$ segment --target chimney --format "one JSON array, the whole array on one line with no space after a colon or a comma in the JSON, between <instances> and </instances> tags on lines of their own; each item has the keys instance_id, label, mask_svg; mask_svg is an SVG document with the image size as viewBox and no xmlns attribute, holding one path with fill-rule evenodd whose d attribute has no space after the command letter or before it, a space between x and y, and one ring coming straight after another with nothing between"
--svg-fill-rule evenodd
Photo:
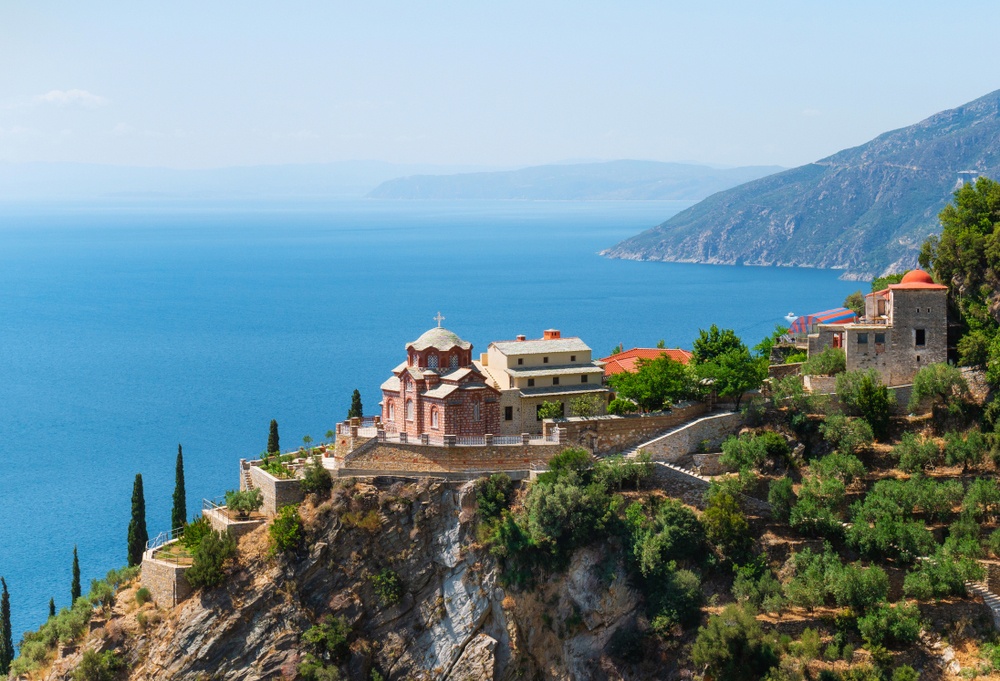
<instances>
[{"instance_id":1,"label":"chimney","mask_svg":"<svg viewBox=\"0 0 1000 681\"><path fill-rule=\"evenodd\" d=\"M516 337L516 341L521 342L525 341L526 339L526 335L522 335L524 334L520 335L517 335Z\"/></svg>"},{"instance_id":2,"label":"chimney","mask_svg":"<svg viewBox=\"0 0 1000 681\"><path fill-rule=\"evenodd\" d=\"M562 336L559 330L552 329L548 329L543 332L543 340L551 340L558 339Z\"/></svg>"}]
</instances>

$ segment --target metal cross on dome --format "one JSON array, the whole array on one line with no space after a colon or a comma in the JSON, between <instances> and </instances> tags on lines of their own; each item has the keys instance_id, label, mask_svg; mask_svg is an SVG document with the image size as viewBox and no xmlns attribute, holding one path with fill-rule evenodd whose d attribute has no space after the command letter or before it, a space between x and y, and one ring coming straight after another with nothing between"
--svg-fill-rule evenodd
<instances>
[{"instance_id":1,"label":"metal cross on dome","mask_svg":"<svg viewBox=\"0 0 1000 681\"><path fill-rule=\"evenodd\" d=\"M445 318L439 311L434 319L436 320L438 324L438 328L441 328L442 322Z\"/></svg>"}]
</instances>

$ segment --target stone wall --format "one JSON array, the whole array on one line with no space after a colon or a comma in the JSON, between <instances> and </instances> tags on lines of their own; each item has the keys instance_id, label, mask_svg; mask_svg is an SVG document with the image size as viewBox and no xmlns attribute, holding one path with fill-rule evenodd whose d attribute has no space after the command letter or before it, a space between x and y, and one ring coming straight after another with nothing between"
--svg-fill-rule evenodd
<instances>
[{"instance_id":1,"label":"stone wall","mask_svg":"<svg viewBox=\"0 0 1000 681\"><path fill-rule=\"evenodd\" d=\"M161 607L172 607L186 598L191 594L192 590L185 577L186 572L191 566L182 566L153 558L154 550L145 552L141 568L141 585L149 590L154 602Z\"/></svg>"},{"instance_id":2,"label":"stone wall","mask_svg":"<svg viewBox=\"0 0 1000 681\"><path fill-rule=\"evenodd\" d=\"M836 376L807 375L803 375L803 384L805 389L817 394L830 394L835 392L836 380Z\"/></svg>"},{"instance_id":3,"label":"stone wall","mask_svg":"<svg viewBox=\"0 0 1000 681\"><path fill-rule=\"evenodd\" d=\"M799 374L803 363L799 362L799 363L786 364L770 365L768 369L768 377L774 379L779 379L789 375L794 375Z\"/></svg>"},{"instance_id":4,"label":"stone wall","mask_svg":"<svg viewBox=\"0 0 1000 681\"><path fill-rule=\"evenodd\" d=\"M238 539L266 522L264 518L253 518L246 520L231 520L222 509L203 509L203 515L209 522L213 530L220 532L227 532L238 540Z\"/></svg>"},{"instance_id":5,"label":"stone wall","mask_svg":"<svg viewBox=\"0 0 1000 681\"><path fill-rule=\"evenodd\" d=\"M576 446L585 448L600 456L620 453L665 431L690 421L707 412L707 404L696 402L677 406L669 412L653 415L608 416L596 417L574 417L562 419L546 420L545 425L546 433L553 424L564 430L563 443L565 447Z\"/></svg>"},{"instance_id":6,"label":"stone wall","mask_svg":"<svg viewBox=\"0 0 1000 681\"><path fill-rule=\"evenodd\" d=\"M280 508L286 505L299 503L305 498L298 479L279 479L271 475L257 466L251 466L250 475L254 487L261 489L264 499L262 512L269 516L274 516Z\"/></svg>"},{"instance_id":7,"label":"stone wall","mask_svg":"<svg viewBox=\"0 0 1000 681\"><path fill-rule=\"evenodd\" d=\"M396 473L404 472L446 474L450 472L477 471L522 471L535 467L546 467L551 457L567 448L565 444L506 446L453 446L449 447L414 444L405 444L373 440L348 455L337 466L340 476L370 474L380 471Z\"/></svg>"},{"instance_id":8,"label":"stone wall","mask_svg":"<svg viewBox=\"0 0 1000 681\"><path fill-rule=\"evenodd\" d=\"M707 416L677 428L643 445L641 451L648 453L654 460L675 462L685 455L697 452L706 443L709 449L717 449L725 439L736 432L743 424L742 413L724 412Z\"/></svg>"}]
</instances>

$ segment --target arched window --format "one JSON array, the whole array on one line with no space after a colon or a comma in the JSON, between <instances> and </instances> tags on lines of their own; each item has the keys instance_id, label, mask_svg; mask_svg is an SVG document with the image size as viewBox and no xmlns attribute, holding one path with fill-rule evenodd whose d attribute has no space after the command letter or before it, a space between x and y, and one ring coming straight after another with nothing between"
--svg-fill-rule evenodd
<instances>
[{"instance_id":1,"label":"arched window","mask_svg":"<svg viewBox=\"0 0 1000 681\"><path fill-rule=\"evenodd\" d=\"M406 420L413 421L414 417L414 412L413 401L408 399L405 404L405 408Z\"/></svg>"},{"instance_id":2,"label":"arched window","mask_svg":"<svg viewBox=\"0 0 1000 681\"><path fill-rule=\"evenodd\" d=\"M473 421L480 421L481 416L480 405L477 401L473 407Z\"/></svg>"},{"instance_id":3,"label":"arched window","mask_svg":"<svg viewBox=\"0 0 1000 681\"><path fill-rule=\"evenodd\" d=\"M438 411L436 407L432 407L431 412L431 425L432 429L439 429L439 416Z\"/></svg>"},{"instance_id":4,"label":"arched window","mask_svg":"<svg viewBox=\"0 0 1000 681\"><path fill-rule=\"evenodd\" d=\"M427 366L430 368L438 368L439 364L439 359L437 354L432 353L428 355L427 360Z\"/></svg>"},{"instance_id":5,"label":"arched window","mask_svg":"<svg viewBox=\"0 0 1000 681\"><path fill-rule=\"evenodd\" d=\"M391 422L394 421L394 405L392 401L389 401L387 405L387 420Z\"/></svg>"},{"instance_id":6,"label":"arched window","mask_svg":"<svg viewBox=\"0 0 1000 681\"><path fill-rule=\"evenodd\" d=\"M450 360L450 368L457 368L459 365L459 358L457 353L451 355Z\"/></svg>"}]
</instances>

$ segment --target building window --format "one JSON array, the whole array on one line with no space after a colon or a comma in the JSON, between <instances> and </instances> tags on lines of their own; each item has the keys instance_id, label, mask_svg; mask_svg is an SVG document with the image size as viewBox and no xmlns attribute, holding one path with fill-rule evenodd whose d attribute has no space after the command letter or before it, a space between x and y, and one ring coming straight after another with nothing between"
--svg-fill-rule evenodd
<instances>
[{"instance_id":1,"label":"building window","mask_svg":"<svg viewBox=\"0 0 1000 681\"><path fill-rule=\"evenodd\" d=\"M481 415L480 405L478 402L473 405L473 421L480 421Z\"/></svg>"},{"instance_id":2,"label":"building window","mask_svg":"<svg viewBox=\"0 0 1000 681\"><path fill-rule=\"evenodd\" d=\"M547 364L549 361L549 357L545 356L543 358L543 363Z\"/></svg>"},{"instance_id":3,"label":"building window","mask_svg":"<svg viewBox=\"0 0 1000 681\"><path fill-rule=\"evenodd\" d=\"M439 417L437 407L433 407L431 411L431 425L432 429L439 429Z\"/></svg>"},{"instance_id":4,"label":"building window","mask_svg":"<svg viewBox=\"0 0 1000 681\"><path fill-rule=\"evenodd\" d=\"M575 362L576 360L576 356L571 354L570 359L571 362Z\"/></svg>"},{"instance_id":5,"label":"building window","mask_svg":"<svg viewBox=\"0 0 1000 681\"><path fill-rule=\"evenodd\" d=\"M519 365L523 365L523 358L517 358L517 364Z\"/></svg>"},{"instance_id":6,"label":"building window","mask_svg":"<svg viewBox=\"0 0 1000 681\"><path fill-rule=\"evenodd\" d=\"M504 421L513 421L513 406L506 406L504 409Z\"/></svg>"},{"instance_id":7,"label":"building window","mask_svg":"<svg viewBox=\"0 0 1000 681\"><path fill-rule=\"evenodd\" d=\"M553 377L552 382L553 385L559 385L559 377Z\"/></svg>"},{"instance_id":8,"label":"building window","mask_svg":"<svg viewBox=\"0 0 1000 681\"><path fill-rule=\"evenodd\" d=\"M405 407L406 420L411 421L414 419L414 408L412 400L406 400Z\"/></svg>"},{"instance_id":9,"label":"building window","mask_svg":"<svg viewBox=\"0 0 1000 681\"><path fill-rule=\"evenodd\" d=\"M387 420L391 422L394 421L394 404L390 401L387 406Z\"/></svg>"},{"instance_id":10,"label":"building window","mask_svg":"<svg viewBox=\"0 0 1000 681\"><path fill-rule=\"evenodd\" d=\"M918 306L916 309L916 313L918 314L920 313L920 309Z\"/></svg>"},{"instance_id":11,"label":"building window","mask_svg":"<svg viewBox=\"0 0 1000 681\"><path fill-rule=\"evenodd\" d=\"M585 374L581 376L581 383L587 383L588 381L588 375Z\"/></svg>"},{"instance_id":12,"label":"building window","mask_svg":"<svg viewBox=\"0 0 1000 681\"><path fill-rule=\"evenodd\" d=\"M885 342L885 334L883 333L875 333L875 343L878 344L884 344Z\"/></svg>"},{"instance_id":13,"label":"building window","mask_svg":"<svg viewBox=\"0 0 1000 681\"><path fill-rule=\"evenodd\" d=\"M453 354L450 358L449 365L452 369L459 367L459 358L457 354Z\"/></svg>"},{"instance_id":14,"label":"building window","mask_svg":"<svg viewBox=\"0 0 1000 681\"><path fill-rule=\"evenodd\" d=\"M926 334L924 329L915 329L915 347L921 347L925 346Z\"/></svg>"},{"instance_id":15,"label":"building window","mask_svg":"<svg viewBox=\"0 0 1000 681\"><path fill-rule=\"evenodd\" d=\"M535 379L531 378L527 379L527 386L529 387L533 387L535 384Z\"/></svg>"},{"instance_id":16,"label":"building window","mask_svg":"<svg viewBox=\"0 0 1000 681\"><path fill-rule=\"evenodd\" d=\"M867 345L868 341L868 333L858 333L857 338L857 342L860 346L862 344Z\"/></svg>"},{"instance_id":17,"label":"building window","mask_svg":"<svg viewBox=\"0 0 1000 681\"><path fill-rule=\"evenodd\" d=\"M439 364L439 359L437 354L430 354L427 359L427 366L430 368L438 368Z\"/></svg>"}]
</instances>

